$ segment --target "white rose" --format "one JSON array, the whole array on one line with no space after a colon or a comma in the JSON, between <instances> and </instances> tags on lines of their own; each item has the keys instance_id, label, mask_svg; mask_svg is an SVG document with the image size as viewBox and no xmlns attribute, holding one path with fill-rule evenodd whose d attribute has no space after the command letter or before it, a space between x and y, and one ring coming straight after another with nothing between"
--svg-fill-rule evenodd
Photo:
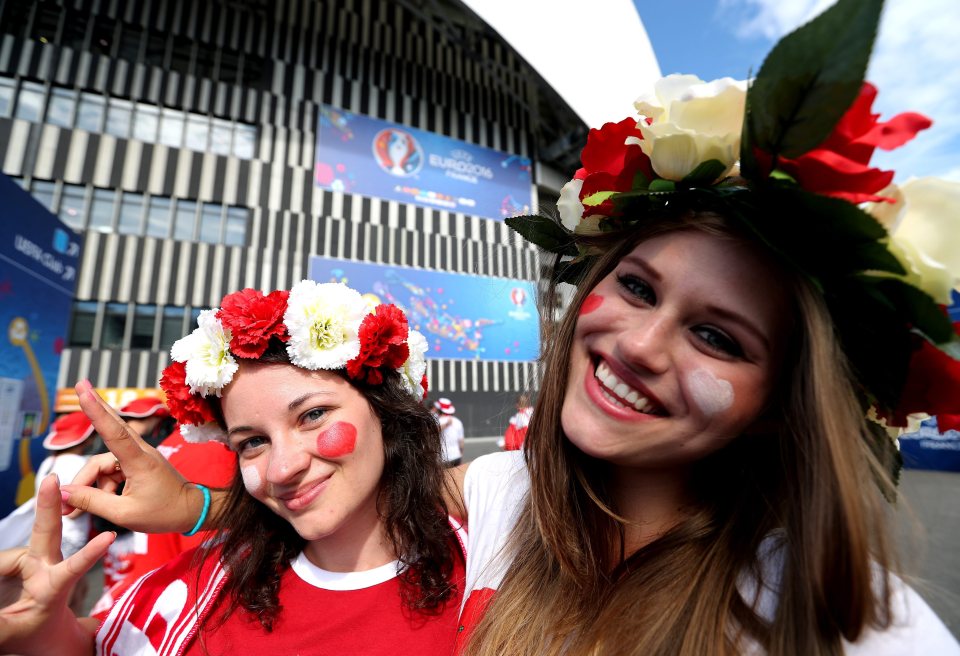
<instances>
[{"instance_id":1,"label":"white rose","mask_svg":"<svg viewBox=\"0 0 960 656\"><path fill-rule=\"evenodd\" d=\"M561 220L563 226L572 231L577 227L584 211L584 207L580 200L579 196L583 185L583 180L579 179L572 179L562 187L557 205Z\"/></svg>"},{"instance_id":2,"label":"white rose","mask_svg":"<svg viewBox=\"0 0 960 656\"><path fill-rule=\"evenodd\" d=\"M664 77L655 84L653 93L638 98L634 105L642 118L637 125L644 137L638 143L643 151L651 160L654 171L662 178L679 181L703 162L714 159L725 165L725 172L718 177L726 177L738 159L746 96L746 82L723 78L707 83L696 76L675 74ZM646 118L653 119L648 126Z\"/></svg>"},{"instance_id":3,"label":"white rose","mask_svg":"<svg viewBox=\"0 0 960 656\"><path fill-rule=\"evenodd\" d=\"M290 335L286 349L293 365L312 370L329 370L342 368L360 352L359 328L362 321L369 313L368 304L358 292L341 283L327 283L321 284L308 280L303 280L292 287L283 321Z\"/></svg>"},{"instance_id":4,"label":"white rose","mask_svg":"<svg viewBox=\"0 0 960 656\"><path fill-rule=\"evenodd\" d=\"M895 199L895 203L868 203L865 209L885 226L890 234L890 249L907 271L906 281L928 293L938 303L947 305L951 304L951 292L960 282L960 184L934 178L910 179L899 188L894 184L877 194Z\"/></svg>"},{"instance_id":5,"label":"white rose","mask_svg":"<svg viewBox=\"0 0 960 656\"><path fill-rule=\"evenodd\" d=\"M401 380L406 391L419 401L423 398L423 390L421 382L426 371L426 360L425 355L428 349L428 344L426 338L420 332L410 329L407 342L409 353L408 359L398 371L401 375Z\"/></svg>"},{"instance_id":6,"label":"white rose","mask_svg":"<svg viewBox=\"0 0 960 656\"><path fill-rule=\"evenodd\" d=\"M176 341L171 349L171 356L174 361L185 363L185 381L190 387L190 393L206 396L212 394L219 396L222 388L230 382L238 367L237 362L230 353L229 348L231 333L223 328L216 316L217 310L207 310L201 312L198 318L198 327L190 334Z\"/></svg>"}]
</instances>

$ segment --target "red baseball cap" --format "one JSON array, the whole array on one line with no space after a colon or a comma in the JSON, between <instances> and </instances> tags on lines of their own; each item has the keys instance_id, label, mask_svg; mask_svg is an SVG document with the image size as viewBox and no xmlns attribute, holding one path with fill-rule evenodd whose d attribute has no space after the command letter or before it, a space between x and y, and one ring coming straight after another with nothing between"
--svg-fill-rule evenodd
<instances>
[{"instance_id":1,"label":"red baseball cap","mask_svg":"<svg viewBox=\"0 0 960 656\"><path fill-rule=\"evenodd\" d=\"M440 398L434 403L434 407L439 411L445 414L455 414L455 408L452 402L447 398Z\"/></svg>"},{"instance_id":2,"label":"red baseball cap","mask_svg":"<svg viewBox=\"0 0 960 656\"><path fill-rule=\"evenodd\" d=\"M45 449L53 451L63 450L81 444L93 434L95 429L91 422L83 412L76 411L65 415L57 419L52 425L50 431L43 441L43 445Z\"/></svg>"},{"instance_id":3,"label":"red baseball cap","mask_svg":"<svg viewBox=\"0 0 960 656\"><path fill-rule=\"evenodd\" d=\"M165 417L169 416L169 411L162 400L156 397L140 397L123 406L119 411L119 415L124 418L134 418L136 419L154 416Z\"/></svg>"}]
</instances>

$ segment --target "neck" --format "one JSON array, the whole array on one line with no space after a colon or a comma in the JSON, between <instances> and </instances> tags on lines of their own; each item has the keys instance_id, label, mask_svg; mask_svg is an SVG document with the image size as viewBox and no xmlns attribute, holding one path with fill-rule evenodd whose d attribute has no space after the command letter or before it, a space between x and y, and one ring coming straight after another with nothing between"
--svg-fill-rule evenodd
<instances>
[{"instance_id":1,"label":"neck","mask_svg":"<svg viewBox=\"0 0 960 656\"><path fill-rule=\"evenodd\" d=\"M688 515L691 502L687 471L666 470L642 470L618 467L613 470L613 496L619 514L629 522L625 527L625 551L628 555L657 539L679 523Z\"/></svg>"}]
</instances>

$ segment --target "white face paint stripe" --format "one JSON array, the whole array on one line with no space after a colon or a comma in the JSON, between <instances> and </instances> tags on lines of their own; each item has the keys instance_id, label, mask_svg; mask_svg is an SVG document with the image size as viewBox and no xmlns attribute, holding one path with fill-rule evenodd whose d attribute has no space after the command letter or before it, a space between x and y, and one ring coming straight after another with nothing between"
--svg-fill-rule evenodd
<instances>
[{"instance_id":1,"label":"white face paint stripe","mask_svg":"<svg viewBox=\"0 0 960 656\"><path fill-rule=\"evenodd\" d=\"M244 485L248 492L253 493L259 491L262 485L259 473L255 466L249 465L251 466L241 467L241 474Z\"/></svg>"},{"instance_id":2,"label":"white face paint stripe","mask_svg":"<svg viewBox=\"0 0 960 656\"><path fill-rule=\"evenodd\" d=\"M707 415L713 415L728 409L734 401L734 394L732 386L728 381L715 377L711 371L702 368L694 371L687 377L687 389L693 400L703 413Z\"/></svg>"}]
</instances>

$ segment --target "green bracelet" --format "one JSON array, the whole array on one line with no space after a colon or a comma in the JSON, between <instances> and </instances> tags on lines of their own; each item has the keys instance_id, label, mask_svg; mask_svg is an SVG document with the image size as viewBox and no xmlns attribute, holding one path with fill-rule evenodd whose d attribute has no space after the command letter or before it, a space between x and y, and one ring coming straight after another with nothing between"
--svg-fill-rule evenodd
<instances>
[{"instance_id":1,"label":"green bracelet","mask_svg":"<svg viewBox=\"0 0 960 656\"><path fill-rule=\"evenodd\" d=\"M201 530L202 527L207 518L211 503L211 494L209 489L204 485L196 483L191 483L202 492L204 499L202 510L197 522L191 530L182 534L184 537L191 537Z\"/></svg>"}]
</instances>

